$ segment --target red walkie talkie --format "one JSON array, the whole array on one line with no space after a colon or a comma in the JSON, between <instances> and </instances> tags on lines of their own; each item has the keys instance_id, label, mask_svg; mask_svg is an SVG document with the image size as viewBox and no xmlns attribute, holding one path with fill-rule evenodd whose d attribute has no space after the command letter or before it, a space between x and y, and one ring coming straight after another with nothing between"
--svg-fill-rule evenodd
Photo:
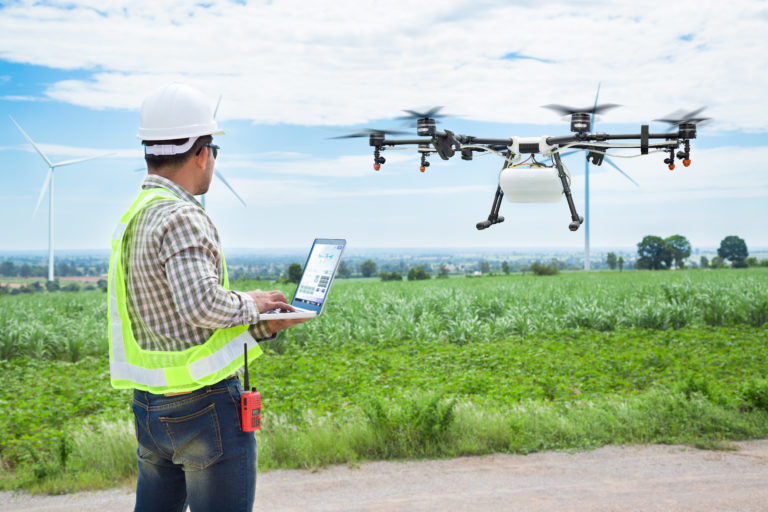
<instances>
[{"instance_id":1,"label":"red walkie talkie","mask_svg":"<svg viewBox=\"0 0 768 512\"><path fill-rule=\"evenodd\" d=\"M247 351L247 344L244 344L244 361L245 365L244 382L244 391L241 397L241 407L242 429L245 432L249 432L259 430L261 426L261 398L259 392L254 388L249 389L249 381Z\"/></svg>"}]
</instances>

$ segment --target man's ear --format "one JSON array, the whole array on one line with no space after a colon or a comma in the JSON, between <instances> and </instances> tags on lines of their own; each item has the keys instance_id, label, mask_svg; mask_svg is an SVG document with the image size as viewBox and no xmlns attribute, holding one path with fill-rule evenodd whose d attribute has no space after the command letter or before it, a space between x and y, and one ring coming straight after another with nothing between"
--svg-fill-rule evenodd
<instances>
[{"instance_id":1,"label":"man's ear","mask_svg":"<svg viewBox=\"0 0 768 512\"><path fill-rule=\"evenodd\" d=\"M196 165L201 168L205 168L209 154L208 147L202 146L197 154L193 155Z\"/></svg>"}]
</instances>

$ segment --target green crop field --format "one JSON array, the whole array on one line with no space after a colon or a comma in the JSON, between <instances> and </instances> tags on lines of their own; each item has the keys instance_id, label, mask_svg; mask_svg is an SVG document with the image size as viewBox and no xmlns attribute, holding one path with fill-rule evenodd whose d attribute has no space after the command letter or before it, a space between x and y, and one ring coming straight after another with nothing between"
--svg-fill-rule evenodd
<instances>
[{"instance_id":1,"label":"green crop field","mask_svg":"<svg viewBox=\"0 0 768 512\"><path fill-rule=\"evenodd\" d=\"M551 276L520 275L402 282L357 279L336 281L327 309L321 317L291 329L265 345L266 353L250 367L264 399L264 429L259 435L260 468L303 467L386 458L440 457L497 452L524 453L540 450L585 448L614 443L683 442L712 447L727 446L727 440L766 437L768 424L768 268L685 271L568 273ZM108 382L105 293L95 291L75 293L46 293L0 297L0 372L4 384L0 392L0 487L59 492L121 484L134 477L134 445L129 393L112 390ZM272 284L237 282L237 289L268 288Z\"/></svg>"}]
</instances>

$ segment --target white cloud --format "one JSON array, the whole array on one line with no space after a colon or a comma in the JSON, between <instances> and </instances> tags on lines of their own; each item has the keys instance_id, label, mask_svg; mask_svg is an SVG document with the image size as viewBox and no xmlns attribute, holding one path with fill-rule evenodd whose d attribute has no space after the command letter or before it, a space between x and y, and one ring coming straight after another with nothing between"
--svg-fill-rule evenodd
<instances>
[{"instance_id":1,"label":"white cloud","mask_svg":"<svg viewBox=\"0 0 768 512\"><path fill-rule=\"evenodd\" d=\"M395 116L403 109L423 105L446 105L474 120L541 123L556 119L538 106L549 103L589 105L598 81L603 83L602 100L627 105L610 113L611 122L644 122L681 107L690 109L707 104L718 129L768 130L768 106L762 96L768 81L768 58L764 44L768 21L767 4L748 0L730 2L727 9L713 2L542 2L534 4L459 0L439 2L396 2L352 1L328 3L296 0L239 4L224 0L212 0L208 8L194 1L136 2L21 2L2 8L0 19L0 55L2 59L64 69L95 70L89 79L58 81L45 91L49 98L95 108L136 108L147 91L171 80L191 81L215 97L224 93L223 119L249 119L260 123L351 124ZM503 59L512 52L532 59ZM41 45L40 41L53 39L55 44Z\"/></svg>"},{"instance_id":2,"label":"white cloud","mask_svg":"<svg viewBox=\"0 0 768 512\"><path fill-rule=\"evenodd\" d=\"M631 159L612 158L614 162L641 186L637 188L612 168L604 164L599 168L592 167L590 177L592 200L608 204L673 204L682 200L694 199L698 200L718 198L768 198L768 176L764 163L768 157L768 146L747 148L739 147L723 147L711 149L691 149L691 166L686 168L677 161L675 170L670 172L663 162L664 153ZM570 163L577 176L575 183L580 190L583 186L583 159L575 159Z\"/></svg>"},{"instance_id":3,"label":"white cloud","mask_svg":"<svg viewBox=\"0 0 768 512\"><path fill-rule=\"evenodd\" d=\"M50 101L50 98L40 96L20 95L6 95L0 97L0 100L6 101L19 102L39 102ZM1 79L0 83L2 83Z\"/></svg>"},{"instance_id":4,"label":"white cloud","mask_svg":"<svg viewBox=\"0 0 768 512\"><path fill-rule=\"evenodd\" d=\"M232 155L232 157L223 157L217 164L219 170L226 173L228 169L247 169L261 174L265 173L279 175L298 175L308 177L357 177L369 174L372 170L373 159L372 155L344 155L333 158L317 158L301 155L297 157L291 154L282 155L282 159L276 156L266 158L258 154L253 156L243 155ZM417 156L398 152L386 155L388 165L410 162L417 162Z\"/></svg>"},{"instance_id":5,"label":"white cloud","mask_svg":"<svg viewBox=\"0 0 768 512\"><path fill-rule=\"evenodd\" d=\"M115 149L93 148L54 144L40 143L36 142L37 145L46 156L50 159L54 157L86 157L98 155L110 155L106 158L131 158L143 160L143 152L139 149L131 149L119 148ZM20 151L36 153L33 147L27 143L13 146L0 146L0 151Z\"/></svg>"}]
</instances>

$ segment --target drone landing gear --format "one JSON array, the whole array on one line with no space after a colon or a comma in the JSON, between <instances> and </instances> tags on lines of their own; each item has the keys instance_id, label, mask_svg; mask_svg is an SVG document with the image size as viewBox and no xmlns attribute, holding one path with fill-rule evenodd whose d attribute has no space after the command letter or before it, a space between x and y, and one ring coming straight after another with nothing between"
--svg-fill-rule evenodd
<instances>
[{"instance_id":1,"label":"drone landing gear","mask_svg":"<svg viewBox=\"0 0 768 512\"><path fill-rule=\"evenodd\" d=\"M577 231L584 220L584 218L578 215L572 197L568 181L559 153L554 153L554 161L558 170L558 175L561 181L563 188L563 192L566 198L572 218L572 222L568 225L571 231Z\"/></svg>"},{"instance_id":2,"label":"drone landing gear","mask_svg":"<svg viewBox=\"0 0 768 512\"><path fill-rule=\"evenodd\" d=\"M487 220L476 223L476 229L481 230L488 228L494 224L500 223L504 221L504 217L499 215L502 199L504 194L500 185L498 185L493 202L492 208Z\"/></svg>"}]
</instances>

